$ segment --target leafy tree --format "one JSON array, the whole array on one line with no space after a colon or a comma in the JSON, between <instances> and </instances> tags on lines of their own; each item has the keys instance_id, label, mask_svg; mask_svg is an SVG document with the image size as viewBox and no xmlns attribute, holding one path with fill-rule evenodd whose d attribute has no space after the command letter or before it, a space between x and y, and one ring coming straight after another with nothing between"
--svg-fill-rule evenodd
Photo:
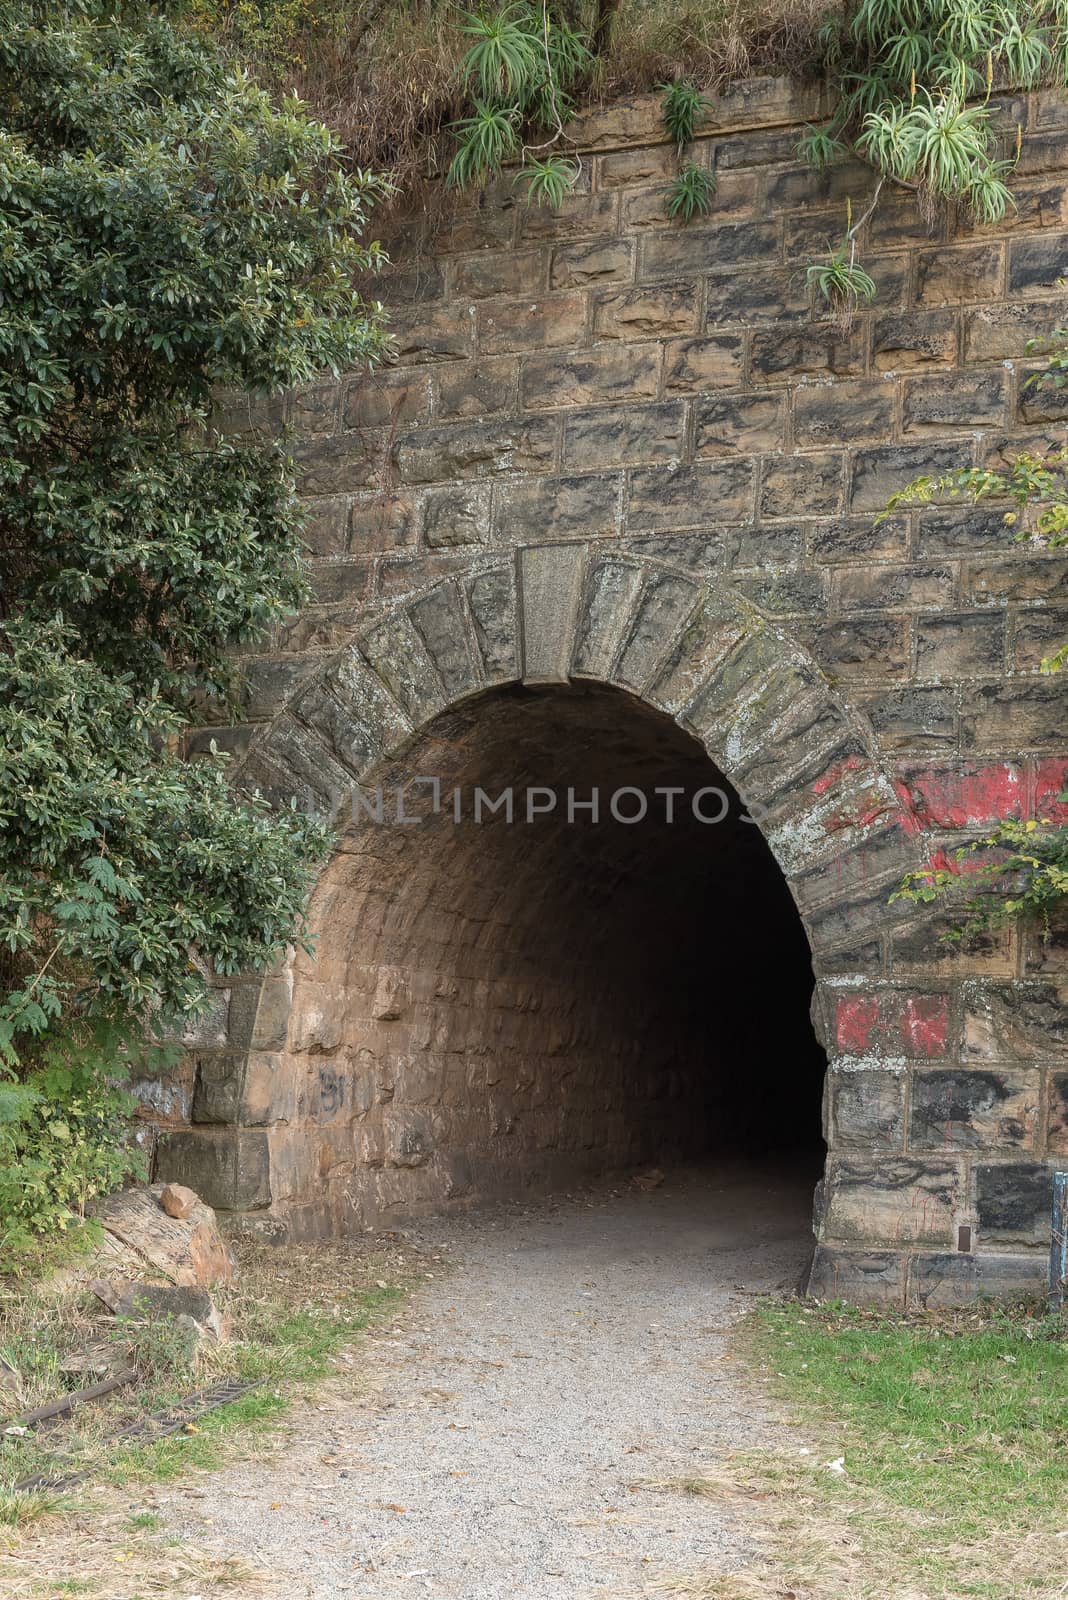
<instances>
[{"instance_id":1,"label":"leafy tree","mask_svg":"<svg viewBox=\"0 0 1068 1600\"><path fill-rule=\"evenodd\" d=\"M40 1108L75 1081L55 1056L81 1047L116 1066L154 1013L189 1014L204 1002L204 965L225 973L271 961L289 937L302 937L301 905L326 836L307 820L234 795L218 757L186 764L177 753L196 698L233 687L232 655L294 609L303 595L299 509L283 445L250 435L228 440L213 424L213 398L228 389L265 393L378 356L385 338L376 306L361 298L356 277L375 265L378 246L362 242L369 209L384 187L372 174L341 169L334 139L294 101L275 108L264 93L166 15L139 0L0 0L0 944L0 1060L10 1082L0 1098L0 1156L21 1160L33 1127L64 1120Z\"/></svg>"}]
</instances>

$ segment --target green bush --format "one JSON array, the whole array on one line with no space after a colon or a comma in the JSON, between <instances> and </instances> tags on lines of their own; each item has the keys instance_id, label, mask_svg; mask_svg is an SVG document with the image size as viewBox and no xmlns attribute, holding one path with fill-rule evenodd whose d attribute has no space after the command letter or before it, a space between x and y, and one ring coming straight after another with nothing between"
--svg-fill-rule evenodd
<instances>
[{"instance_id":1,"label":"green bush","mask_svg":"<svg viewBox=\"0 0 1068 1600\"><path fill-rule=\"evenodd\" d=\"M137 0L0 1L0 765L0 1238L54 1229L131 1169L122 1078L151 1022L189 1016L205 1003L208 974L263 967L304 930L301 909L328 836L316 823L232 791L220 757L182 761L182 737L199 708L235 690L234 655L293 611L305 593L300 512L283 444L251 433L228 439L216 424L216 397L230 390L263 395L378 356L386 342L378 309L358 287L379 253L362 239L382 181L340 163L339 145L293 101L275 107L267 95L159 8Z\"/></svg>"}]
</instances>

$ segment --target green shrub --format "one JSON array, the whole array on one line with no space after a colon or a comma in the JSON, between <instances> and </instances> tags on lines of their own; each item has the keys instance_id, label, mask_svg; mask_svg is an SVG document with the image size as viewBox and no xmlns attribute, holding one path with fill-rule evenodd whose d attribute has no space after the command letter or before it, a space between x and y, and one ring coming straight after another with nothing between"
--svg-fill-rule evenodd
<instances>
[{"instance_id":1,"label":"green shrub","mask_svg":"<svg viewBox=\"0 0 1068 1600\"><path fill-rule=\"evenodd\" d=\"M186 763L179 753L188 722L239 684L233 658L294 610L305 593L299 507L285 448L254 433L228 439L217 425L215 397L228 390L262 395L377 356L386 342L378 311L358 287L379 252L362 242L370 207L385 188L372 174L342 170L337 142L293 102L276 109L266 94L148 0L0 0L0 588L0 1180L0 1237L55 1230L134 1167L126 1142L123 1071L152 1017L191 1015L206 1002L207 974L261 968L304 931L301 910L328 836L314 821L235 794L217 755Z\"/></svg>"}]
</instances>

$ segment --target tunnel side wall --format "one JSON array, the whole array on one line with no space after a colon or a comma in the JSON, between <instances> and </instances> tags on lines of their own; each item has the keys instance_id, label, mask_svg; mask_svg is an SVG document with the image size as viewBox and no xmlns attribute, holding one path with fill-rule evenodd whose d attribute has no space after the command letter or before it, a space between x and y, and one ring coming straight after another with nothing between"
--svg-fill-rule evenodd
<instances>
[{"instance_id":1,"label":"tunnel side wall","mask_svg":"<svg viewBox=\"0 0 1068 1600\"><path fill-rule=\"evenodd\" d=\"M1011 930L947 948L938 918L886 902L896 879L922 855L951 850L1003 815L1068 816L1068 694L1039 664L1068 633L1066 554L1013 541L996 508L938 507L875 520L889 495L913 478L1064 441L1065 391L1033 390L1027 341L1064 323L1068 252L1068 108L1060 94L1005 97L998 112L1009 141L1022 129L1014 215L999 229L921 217L910 194L888 190L868 228L861 255L879 293L846 327L816 314L802 269L842 235L846 195L859 216L874 179L855 162L817 174L796 161L800 130L821 112L818 91L757 79L719 98L691 154L718 177L712 215L685 227L666 222L662 195L678 161L653 97L618 102L576 125L582 179L558 214L525 207L505 179L434 232L409 217L386 240L397 263L378 291L392 309L399 361L385 372L312 385L269 412L240 411L234 426L293 425L313 555L314 600L249 667L245 723L204 732L244 762L245 780L316 805L328 756L308 756L305 699L342 658L377 671L406 728L492 682L588 675L619 683L695 727L680 700L651 692L653 655L679 638L682 589L715 591L801 655L846 712L861 749L796 778L810 802L842 784L841 762L872 763L896 806L892 851L845 813L824 812L819 893L783 838L776 849L809 929L819 981L817 1011L830 1065L824 1117L830 1155L817 1209L816 1290L862 1300L934 1302L1039 1286L1044 1279L1052 1169L1068 1164L1068 935L1060 925L1049 942ZM317 1112L286 1099L274 1076L288 1034L293 972L223 986L174 1081L150 1087L162 1174L186 1177L225 1209L285 1220L283 1172L312 1173ZM587 649L581 631L611 610L618 637ZM738 741L707 744L733 780ZM316 704L321 732L337 686ZM534 626L536 606L565 621ZM751 658L733 689L740 706Z\"/></svg>"}]
</instances>

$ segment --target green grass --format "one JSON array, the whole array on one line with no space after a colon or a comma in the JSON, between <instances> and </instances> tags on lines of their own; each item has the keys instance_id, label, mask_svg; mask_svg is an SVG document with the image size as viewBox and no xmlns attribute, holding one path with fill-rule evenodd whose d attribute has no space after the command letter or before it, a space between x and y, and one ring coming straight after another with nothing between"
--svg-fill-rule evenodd
<instances>
[{"instance_id":1,"label":"green grass","mask_svg":"<svg viewBox=\"0 0 1068 1600\"><path fill-rule=\"evenodd\" d=\"M42 1289L10 1285L0 1296L0 1349L19 1374L23 1392L19 1410L43 1403L85 1380L62 1373L62 1359L81 1344L120 1344L123 1360L138 1366L138 1382L38 1433L21 1437L0 1436L0 1522L15 1525L45 1513L47 1496L16 1494L13 1484L32 1475L88 1469L95 1478L115 1484L174 1479L189 1470L208 1470L222 1465L236 1442L260 1439L285 1417L296 1391L327 1376L339 1352L405 1297L408 1274L381 1256L330 1246L289 1251L246 1242L239 1247L241 1271L236 1286L218 1293L219 1302L234 1320L233 1338L218 1347L206 1342L194 1358L172 1322L140 1323L110 1318L92 1294L58 1295ZM229 1378L258 1383L259 1387L200 1418L176 1435L137 1445L108 1442L124 1425L174 1405L190 1392Z\"/></svg>"},{"instance_id":2,"label":"green grass","mask_svg":"<svg viewBox=\"0 0 1068 1600\"><path fill-rule=\"evenodd\" d=\"M840 1308L811 1309L790 1305L765 1307L759 1314L757 1345L774 1364L777 1384L807 1415L822 1417L840 1433L849 1476L898 1505L951 1515L962 1533L988 1531L992 1514L1007 1519L1063 1515L1068 1496L1068 1328L1024 1316L996 1315L971 1327L961 1320L883 1319Z\"/></svg>"},{"instance_id":3,"label":"green grass","mask_svg":"<svg viewBox=\"0 0 1068 1600\"><path fill-rule=\"evenodd\" d=\"M789 1430L780 1448L731 1458L726 1468L675 1488L745 1502L756 1496L755 1524L768 1537L765 1558L706 1592L724 1600L749 1600L792 1591L823 1600L1045 1600L1065 1593L1066 1542L1053 1537L1065 1527L1068 1484L1068 1323L1041 1315L978 1307L955 1313L886 1315L837 1305L767 1302L743 1324L737 1336L742 1358L761 1373L770 1400L786 1405Z\"/></svg>"}]
</instances>

